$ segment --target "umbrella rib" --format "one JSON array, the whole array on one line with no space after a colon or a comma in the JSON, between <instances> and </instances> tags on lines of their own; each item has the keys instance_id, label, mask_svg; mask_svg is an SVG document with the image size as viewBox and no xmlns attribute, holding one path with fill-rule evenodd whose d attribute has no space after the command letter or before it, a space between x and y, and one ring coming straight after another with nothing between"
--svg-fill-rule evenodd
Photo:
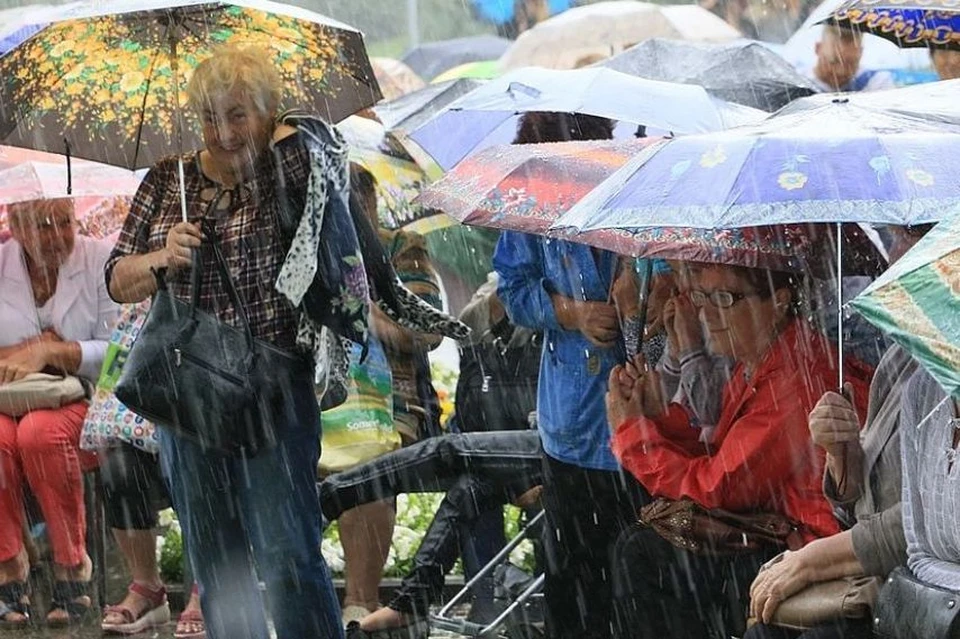
<instances>
[{"instance_id":1,"label":"umbrella rib","mask_svg":"<svg viewBox=\"0 0 960 639\"><path fill-rule=\"evenodd\" d=\"M134 148L133 162L130 167L135 167L138 159L141 146L146 110L146 104L151 88L153 81L159 55L159 47L158 50L158 55L153 57L149 73L147 77L146 89L143 98L140 111L140 120L137 126L137 131ZM173 28L168 24L166 30Z\"/></svg>"}]
</instances>

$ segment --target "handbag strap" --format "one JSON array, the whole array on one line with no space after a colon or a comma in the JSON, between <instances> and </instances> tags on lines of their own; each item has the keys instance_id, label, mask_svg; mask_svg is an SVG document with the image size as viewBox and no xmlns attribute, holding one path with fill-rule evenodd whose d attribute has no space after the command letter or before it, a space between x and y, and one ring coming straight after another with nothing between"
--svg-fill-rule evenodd
<instances>
[{"instance_id":1,"label":"handbag strap","mask_svg":"<svg viewBox=\"0 0 960 639\"><path fill-rule=\"evenodd\" d=\"M228 296L242 324L249 355L253 354L255 350L255 342L250 322L220 247L219 237L214 224L212 220L206 217L201 220L201 228L212 250L215 263L221 278L227 290ZM199 302L202 289L202 270L203 264L202 251L198 249L194 253L191 275L191 312L195 318L199 306Z\"/></svg>"}]
</instances>

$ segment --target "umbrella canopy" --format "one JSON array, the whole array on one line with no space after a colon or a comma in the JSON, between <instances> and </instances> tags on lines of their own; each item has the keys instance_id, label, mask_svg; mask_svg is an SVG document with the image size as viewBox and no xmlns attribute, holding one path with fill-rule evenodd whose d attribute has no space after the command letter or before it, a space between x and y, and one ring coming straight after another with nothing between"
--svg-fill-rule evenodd
<instances>
[{"instance_id":1,"label":"umbrella canopy","mask_svg":"<svg viewBox=\"0 0 960 639\"><path fill-rule=\"evenodd\" d=\"M449 105L446 109L413 132L410 137L435 159L442 168L448 170L470 153L495 144L508 144L514 139L519 114L536 111L587 114L678 133L718 130L764 117L765 113L745 107L730 108L728 104L711 96L701 87L648 80L602 68L561 71L536 68L516 70L489 82Z\"/></svg>"},{"instance_id":2,"label":"umbrella canopy","mask_svg":"<svg viewBox=\"0 0 960 639\"><path fill-rule=\"evenodd\" d=\"M948 80L879 91L861 92L844 94L843 98L856 106L871 109L880 109L891 112L948 124L960 124L960 102L957 98L960 93L960 80ZM836 94L821 94L795 100L779 112L778 116L821 108L837 99Z\"/></svg>"},{"instance_id":3,"label":"umbrella canopy","mask_svg":"<svg viewBox=\"0 0 960 639\"><path fill-rule=\"evenodd\" d=\"M953 3L940 0L912 0L892 2L888 0L846 0L830 18L841 26L871 33L887 39L902 47L935 47L960 49L960 8Z\"/></svg>"},{"instance_id":4,"label":"umbrella canopy","mask_svg":"<svg viewBox=\"0 0 960 639\"><path fill-rule=\"evenodd\" d=\"M500 59L501 67L508 70L533 65L559 69L571 69L620 52L649 38L659 37L689 40L723 42L742 37L739 32L720 18L696 5L659 5L629 0L617 0L597 3L571 9L540 23L522 34Z\"/></svg>"},{"instance_id":5,"label":"umbrella canopy","mask_svg":"<svg viewBox=\"0 0 960 639\"><path fill-rule=\"evenodd\" d=\"M477 15L487 21L500 25L515 19L518 3L514 0L469 0ZM574 0L544 0L543 4L549 15L556 14L568 9L574 4Z\"/></svg>"},{"instance_id":6,"label":"umbrella canopy","mask_svg":"<svg viewBox=\"0 0 960 639\"><path fill-rule=\"evenodd\" d=\"M284 82L283 107L302 107L335 121L376 102L380 95L360 34L352 28L309 11L264 0L239 0L229 3L182 0L120 0L109 3L112 14L104 15L105 3L90 1L69 12L69 19L52 22L0 59L0 143L65 153L128 168L148 167L164 156L200 147L198 129L192 118L180 118L190 71L219 45L259 46L269 52Z\"/></svg>"},{"instance_id":7,"label":"umbrella canopy","mask_svg":"<svg viewBox=\"0 0 960 639\"><path fill-rule=\"evenodd\" d=\"M826 279L834 274L836 265L836 226L831 224L775 224L769 225L721 229L708 229L685 227L624 228L595 230L574 234L568 233L564 238L629 256L695 262L723 264L801 273ZM842 225L843 234L841 248L842 269L845 274L877 275L885 268L887 262L857 225Z\"/></svg>"},{"instance_id":8,"label":"umbrella canopy","mask_svg":"<svg viewBox=\"0 0 960 639\"><path fill-rule=\"evenodd\" d=\"M432 82L439 83L462 78L480 80L485 80L492 79L500 75L501 71L497 60L485 60L466 63L443 72L433 79Z\"/></svg>"},{"instance_id":9,"label":"umbrella canopy","mask_svg":"<svg viewBox=\"0 0 960 639\"><path fill-rule=\"evenodd\" d=\"M465 224L541 234L578 200L622 165L630 157L656 140L649 138L619 141L598 141L496 146L485 150L466 159L422 193L420 205L441 211Z\"/></svg>"},{"instance_id":10,"label":"umbrella canopy","mask_svg":"<svg viewBox=\"0 0 960 639\"><path fill-rule=\"evenodd\" d=\"M792 66L766 46L754 41L744 40L728 43L687 42L655 38L646 41L602 63L601 66L647 79L699 85L724 100L768 111L775 111L795 99L817 93L817 89L811 81L798 73Z\"/></svg>"},{"instance_id":11,"label":"umbrella canopy","mask_svg":"<svg viewBox=\"0 0 960 639\"><path fill-rule=\"evenodd\" d=\"M865 34L863 38L863 53L860 63L860 70L890 70L900 85L902 76L910 79L920 72L926 72L926 81L936 80L936 74L929 70L930 66L929 53L919 50L901 49L891 42L875 35ZM785 44L779 52L786 60L798 68L802 73L810 74L816 63L815 47L821 36L823 29L822 22L828 19L846 0L823 0Z\"/></svg>"},{"instance_id":12,"label":"umbrella canopy","mask_svg":"<svg viewBox=\"0 0 960 639\"><path fill-rule=\"evenodd\" d=\"M431 156L410 139L410 133L436 115L446 106L481 85L480 80L462 79L431 85L393 101L379 104L375 108L375 112L387 130L389 136L403 147L430 179L437 179L443 172Z\"/></svg>"},{"instance_id":13,"label":"umbrella canopy","mask_svg":"<svg viewBox=\"0 0 960 639\"><path fill-rule=\"evenodd\" d=\"M79 162L70 167L70 177L65 163L53 163L30 161L0 170L0 204L9 204L34 200L68 197L124 195L132 195L138 188L141 179L131 172L107 165L87 162ZM73 184L68 192L67 184Z\"/></svg>"},{"instance_id":14,"label":"umbrella canopy","mask_svg":"<svg viewBox=\"0 0 960 639\"><path fill-rule=\"evenodd\" d=\"M375 57L370 60L378 84L385 100L393 100L423 88L427 85L423 79L419 76L403 62L391 58Z\"/></svg>"},{"instance_id":15,"label":"umbrella canopy","mask_svg":"<svg viewBox=\"0 0 960 639\"><path fill-rule=\"evenodd\" d=\"M424 80L430 81L443 72L467 63L498 59L511 44L510 40L490 35L482 35L427 43L410 50L402 57L402 61L406 64Z\"/></svg>"},{"instance_id":16,"label":"umbrella canopy","mask_svg":"<svg viewBox=\"0 0 960 639\"><path fill-rule=\"evenodd\" d=\"M426 178L425 173L405 151L386 136L386 130L381 123L374 120L352 115L337 126L348 144L350 160L358 163L371 172L377 180L378 214L381 224L387 228L408 227L435 213L424 209L415 201Z\"/></svg>"},{"instance_id":17,"label":"umbrella canopy","mask_svg":"<svg viewBox=\"0 0 960 639\"><path fill-rule=\"evenodd\" d=\"M918 360L945 389L956 397L960 397L960 295L960 217L954 217L939 224L858 297L850 303L863 317L886 333Z\"/></svg>"},{"instance_id":18,"label":"umbrella canopy","mask_svg":"<svg viewBox=\"0 0 960 639\"><path fill-rule=\"evenodd\" d=\"M482 85L481 81L470 79L458 79L436 84L432 84L394 100L378 104L374 109L378 117L388 131L408 134L441 111L446 106Z\"/></svg>"},{"instance_id":19,"label":"umbrella canopy","mask_svg":"<svg viewBox=\"0 0 960 639\"><path fill-rule=\"evenodd\" d=\"M948 210L960 204L960 160L952 151L960 141L960 127L867 108L840 99L809 111L770 118L761 123L724 132L677 138L641 153L569 211L557 224L583 230L653 226L731 228L775 223L858 222L904 225L941 219Z\"/></svg>"}]
</instances>

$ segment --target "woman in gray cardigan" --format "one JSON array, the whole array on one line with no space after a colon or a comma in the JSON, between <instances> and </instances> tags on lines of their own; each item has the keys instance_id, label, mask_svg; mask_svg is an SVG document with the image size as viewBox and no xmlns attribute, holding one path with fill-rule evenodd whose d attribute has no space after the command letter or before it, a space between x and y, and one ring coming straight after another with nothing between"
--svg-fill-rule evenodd
<instances>
[{"instance_id":1,"label":"woman in gray cardigan","mask_svg":"<svg viewBox=\"0 0 960 639\"><path fill-rule=\"evenodd\" d=\"M903 466L903 520L908 552L907 566L917 579L932 586L960 592L960 474L958 448L960 437L960 412L955 402L926 371L920 370L908 382L903 409L902 452Z\"/></svg>"},{"instance_id":2,"label":"woman in gray cardigan","mask_svg":"<svg viewBox=\"0 0 960 639\"><path fill-rule=\"evenodd\" d=\"M826 451L824 494L834 504L839 515L854 523L850 529L827 538L816 540L799 551L786 553L782 560L761 570L751 589L751 615L762 622L769 622L779 604L809 585L824 581L864 575L882 577L906 560L906 545L902 526L900 492L901 470L899 433L901 397L907 382L916 369L916 362L898 346L888 348L877 369L870 390L867 421L863 431L849 401L837 393L826 393L810 415L810 427L814 442ZM749 630L743 639L822 639L871 637L871 619L834 622L802 633L761 623Z\"/></svg>"}]
</instances>

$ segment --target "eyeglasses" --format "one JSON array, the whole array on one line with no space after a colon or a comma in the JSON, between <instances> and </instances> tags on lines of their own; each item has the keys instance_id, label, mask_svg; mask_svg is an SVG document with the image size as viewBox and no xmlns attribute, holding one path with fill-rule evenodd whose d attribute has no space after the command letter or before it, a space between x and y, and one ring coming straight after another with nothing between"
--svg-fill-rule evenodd
<instances>
[{"instance_id":1,"label":"eyeglasses","mask_svg":"<svg viewBox=\"0 0 960 639\"><path fill-rule=\"evenodd\" d=\"M690 290L689 295L690 299L694 306L698 308L704 307L708 300L714 307L724 309L730 308L747 297L758 295L755 292L745 293L717 290L709 293L699 290Z\"/></svg>"}]
</instances>

